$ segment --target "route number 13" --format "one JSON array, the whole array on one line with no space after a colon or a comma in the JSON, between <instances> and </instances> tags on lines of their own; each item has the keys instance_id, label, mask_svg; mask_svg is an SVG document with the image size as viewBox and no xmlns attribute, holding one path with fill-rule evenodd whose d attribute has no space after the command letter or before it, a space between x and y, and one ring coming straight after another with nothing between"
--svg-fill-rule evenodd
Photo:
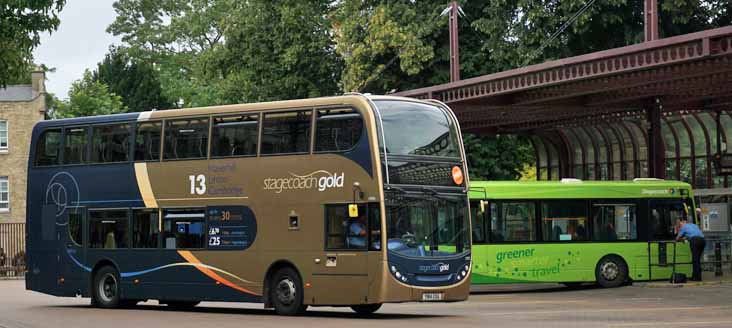
<instances>
[{"instance_id":1,"label":"route number 13","mask_svg":"<svg viewBox=\"0 0 732 328\"><path fill-rule=\"evenodd\" d=\"M205 194L206 190L206 179L205 175L200 174L202 175L191 175L189 176L190 186L190 194L195 195L201 195Z\"/></svg>"}]
</instances>

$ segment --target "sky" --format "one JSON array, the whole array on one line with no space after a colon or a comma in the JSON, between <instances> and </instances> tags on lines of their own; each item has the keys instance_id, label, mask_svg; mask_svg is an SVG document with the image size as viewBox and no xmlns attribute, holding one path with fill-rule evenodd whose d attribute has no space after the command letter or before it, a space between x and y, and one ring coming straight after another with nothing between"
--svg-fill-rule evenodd
<instances>
[{"instance_id":1,"label":"sky","mask_svg":"<svg viewBox=\"0 0 732 328\"><path fill-rule=\"evenodd\" d=\"M41 35L41 44L34 50L34 61L38 64L44 64L49 67L56 68L56 72L47 74L46 89L61 99L68 99L68 91L72 82L81 78L85 69L94 69L98 62L102 61L110 45L121 43L120 38L107 33L106 28L114 21L116 14L112 6L115 0L69 0L60 14L60 25L57 31L50 34L46 33Z\"/></svg>"}]
</instances>

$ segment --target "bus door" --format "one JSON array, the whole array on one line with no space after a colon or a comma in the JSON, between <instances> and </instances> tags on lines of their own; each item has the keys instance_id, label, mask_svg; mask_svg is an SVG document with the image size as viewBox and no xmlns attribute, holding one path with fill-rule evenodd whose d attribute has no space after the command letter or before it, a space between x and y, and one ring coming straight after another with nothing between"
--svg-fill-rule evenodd
<instances>
[{"instance_id":1,"label":"bus door","mask_svg":"<svg viewBox=\"0 0 732 328\"><path fill-rule=\"evenodd\" d=\"M682 243L676 243L675 239L677 232L677 220L682 218L688 216L689 209L681 199L674 199L670 200L649 200L648 229L649 238L648 251L649 279L653 280L658 279L669 279L672 273L676 264L688 262L688 248Z\"/></svg>"},{"instance_id":2,"label":"bus door","mask_svg":"<svg viewBox=\"0 0 732 328\"><path fill-rule=\"evenodd\" d=\"M81 208L72 208L66 210L57 220L57 234L59 245L58 250L60 251L59 258L59 266L63 278L70 283L74 281L73 285L80 286L77 282L81 282L84 277L85 270L84 265L86 262L86 248L83 247L84 243L83 236L88 235L83 231L87 227L85 211Z\"/></svg>"},{"instance_id":3,"label":"bus door","mask_svg":"<svg viewBox=\"0 0 732 328\"><path fill-rule=\"evenodd\" d=\"M369 223L369 216L378 216L378 206L370 206L366 202L358 204L329 204L324 206L325 216L325 231L324 250L314 260L312 287L313 304L331 305L368 303L369 277L369 262L376 259L369 253L379 253L368 249L376 250L381 247L381 240L374 237L381 232L370 228L374 225Z\"/></svg>"}]
</instances>

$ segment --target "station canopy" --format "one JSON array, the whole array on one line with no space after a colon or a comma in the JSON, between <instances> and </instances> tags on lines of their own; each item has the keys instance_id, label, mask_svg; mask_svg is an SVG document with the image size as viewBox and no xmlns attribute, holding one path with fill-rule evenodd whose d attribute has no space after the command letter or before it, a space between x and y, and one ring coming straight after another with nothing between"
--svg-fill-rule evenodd
<instances>
[{"instance_id":1,"label":"station canopy","mask_svg":"<svg viewBox=\"0 0 732 328\"><path fill-rule=\"evenodd\" d=\"M732 27L724 27L554 61L435 86L401 92L396 95L425 99L436 99L446 103L456 112L464 132L483 134L521 134L530 137L536 152L537 178L543 180L570 177L592 180L614 180L653 177L687 181L697 188L725 188L730 182L718 167L719 159L727 156L727 146L732 143Z\"/></svg>"}]
</instances>

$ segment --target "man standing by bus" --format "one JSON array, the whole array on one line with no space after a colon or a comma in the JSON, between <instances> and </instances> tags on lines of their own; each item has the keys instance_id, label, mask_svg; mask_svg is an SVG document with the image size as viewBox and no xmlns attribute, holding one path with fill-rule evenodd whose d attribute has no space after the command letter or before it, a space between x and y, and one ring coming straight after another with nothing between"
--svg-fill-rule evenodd
<instances>
[{"instance_id":1,"label":"man standing by bus","mask_svg":"<svg viewBox=\"0 0 732 328\"><path fill-rule=\"evenodd\" d=\"M685 239L689 241L692 254L693 272L691 281L702 281L701 268L701 259L706 243L704 237L704 235L699 227L695 224L688 222L686 218L680 219L680 228L676 240L678 241Z\"/></svg>"}]
</instances>

